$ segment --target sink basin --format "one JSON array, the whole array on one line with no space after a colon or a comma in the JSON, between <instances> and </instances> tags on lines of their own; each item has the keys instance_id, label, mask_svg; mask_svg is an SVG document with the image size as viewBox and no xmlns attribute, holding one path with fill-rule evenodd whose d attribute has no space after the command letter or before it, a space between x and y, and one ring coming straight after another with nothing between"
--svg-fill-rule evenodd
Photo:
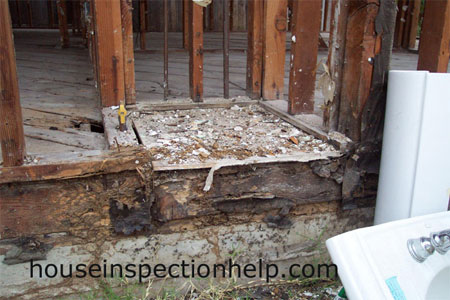
<instances>
[{"instance_id":1,"label":"sink basin","mask_svg":"<svg viewBox=\"0 0 450 300\"><path fill-rule=\"evenodd\" d=\"M436 275L432 280L428 288L426 295L426 299L450 299L450 267L446 267L437 274Z\"/></svg>"},{"instance_id":2,"label":"sink basin","mask_svg":"<svg viewBox=\"0 0 450 300\"><path fill-rule=\"evenodd\" d=\"M338 272L348 297L353 300L358 299L392 299L396 300L405 299L437 299L441 300L450 299L450 251L443 255L436 252L421 263L413 259L408 250L407 240L424 236L428 237L431 232L437 232L450 228L450 211L407 219L355 230L330 238L326 243L329 252L333 261L338 267Z\"/></svg>"}]
</instances>

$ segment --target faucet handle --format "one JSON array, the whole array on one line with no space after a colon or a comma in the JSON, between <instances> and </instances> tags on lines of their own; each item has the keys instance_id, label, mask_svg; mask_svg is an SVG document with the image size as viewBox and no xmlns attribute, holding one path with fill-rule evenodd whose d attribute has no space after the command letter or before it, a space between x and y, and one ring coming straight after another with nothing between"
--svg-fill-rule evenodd
<instances>
[{"instance_id":1,"label":"faucet handle","mask_svg":"<svg viewBox=\"0 0 450 300\"><path fill-rule=\"evenodd\" d=\"M431 244L433 245L436 251L437 252L443 255L444 254L448 251L450 250L450 229L449 229L438 232L432 232L430 235Z\"/></svg>"}]
</instances>

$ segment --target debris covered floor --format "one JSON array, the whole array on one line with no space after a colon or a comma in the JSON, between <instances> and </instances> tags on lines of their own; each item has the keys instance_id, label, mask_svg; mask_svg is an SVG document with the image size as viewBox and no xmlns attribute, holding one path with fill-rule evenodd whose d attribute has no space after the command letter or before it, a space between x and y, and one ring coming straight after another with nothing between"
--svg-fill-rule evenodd
<instances>
[{"instance_id":1,"label":"debris covered floor","mask_svg":"<svg viewBox=\"0 0 450 300\"><path fill-rule=\"evenodd\" d=\"M89 150L107 149L102 127L101 109L98 103L92 67L88 51L82 44L81 38L72 37L70 49L59 49L59 30L37 30L15 29L14 33L21 100L27 149L28 154L74 152ZM136 83L138 103L153 103L162 99L163 65L161 47L163 43L163 34L151 32L147 34L149 50L145 51L136 50ZM188 53L182 47L182 33L169 33L169 77L170 99L188 98ZM211 32L205 33L204 74L204 87L205 97L222 97L222 44L221 33ZM230 49L230 97L245 95L246 33L234 32L231 35ZM416 68L418 54L405 52L393 52L391 69L411 70ZM321 116L321 92L316 88L315 114ZM289 65L289 49L286 54L285 81L285 94L288 88ZM319 50L318 61L324 60L328 50ZM324 71L320 67L317 77ZM287 50L290 45L288 35Z\"/></svg>"},{"instance_id":2,"label":"debris covered floor","mask_svg":"<svg viewBox=\"0 0 450 300\"><path fill-rule=\"evenodd\" d=\"M219 108L161 111L148 112L144 113L135 112L132 117L133 122L140 139L147 149L152 153L155 160L166 160L170 164L176 164L197 163L214 159L245 159L251 157L267 157L279 155L293 155L306 152L318 153L324 151L335 151L334 147L298 129L255 104L251 105L242 107L235 105L230 108Z\"/></svg>"}]
</instances>

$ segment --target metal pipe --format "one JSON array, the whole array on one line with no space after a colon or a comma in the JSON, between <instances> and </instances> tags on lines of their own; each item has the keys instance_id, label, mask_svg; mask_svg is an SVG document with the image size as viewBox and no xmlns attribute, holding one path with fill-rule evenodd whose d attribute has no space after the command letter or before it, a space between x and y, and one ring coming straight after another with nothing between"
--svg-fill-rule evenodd
<instances>
[{"instance_id":1,"label":"metal pipe","mask_svg":"<svg viewBox=\"0 0 450 300\"><path fill-rule=\"evenodd\" d=\"M168 99L169 92L168 83L168 27L169 29L168 23L169 19L168 10L168 0L164 0L164 84L163 82L164 90L164 100Z\"/></svg>"},{"instance_id":2,"label":"metal pipe","mask_svg":"<svg viewBox=\"0 0 450 300\"><path fill-rule=\"evenodd\" d=\"M227 99L229 98L229 50L230 28L230 19L229 0L223 0L223 76L224 98Z\"/></svg>"}]
</instances>

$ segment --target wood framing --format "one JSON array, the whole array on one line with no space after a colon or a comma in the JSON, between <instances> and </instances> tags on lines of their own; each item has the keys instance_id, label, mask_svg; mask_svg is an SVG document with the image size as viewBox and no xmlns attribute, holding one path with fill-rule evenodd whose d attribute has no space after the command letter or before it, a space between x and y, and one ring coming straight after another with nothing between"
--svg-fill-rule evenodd
<instances>
[{"instance_id":1,"label":"wood framing","mask_svg":"<svg viewBox=\"0 0 450 300\"><path fill-rule=\"evenodd\" d=\"M125 96L126 104L135 104L136 102L135 78L134 61L133 29L132 14L132 0L121 0L121 12L122 30L123 38L122 36L123 48L124 74L125 86Z\"/></svg>"},{"instance_id":2,"label":"wood framing","mask_svg":"<svg viewBox=\"0 0 450 300\"><path fill-rule=\"evenodd\" d=\"M198 102L203 101L203 7L189 0L189 72L189 81L190 95L193 101Z\"/></svg>"},{"instance_id":3,"label":"wood framing","mask_svg":"<svg viewBox=\"0 0 450 300\"><path fill-rule=\"evenodd\" d=\"M283 99L284 72L286 49L287 13L287 0L279 0L275 1L271 0L266 0L264 3L264 29L263 64L264 65L262 92L263 98L268 100Z\"/></svg>"},{"instance_id":4,"label":"wood framing","mask_svg":"<svg viewBox=\"0 0 450 300\"><path fill-rule=\"evenodd\" d=\"M146 47L146 40L147 14L147 1L145 0L139 0L139 14L140 34L140 49L145 51Z\"/></svg>"},{"instance_id":5,"label":"wood framing","mask_svg":"<svg viewBox=\"0 0 450 300\"><path fill-rule=\"evenodd\" d=\"M260 0L248 0L248 39L247 62L246 87L246 94L252 99L260 99L262 94L262 72L263 50L263 25L264 5L264 1Z\"/></svg>"},{"instance_id":6,"label":"wood framing","mask_svg":"<svg viewBox=\"0 0 450 300\"><path fill-rule=\"evenodd\" d=\"M19 89L17 76L17 72L12 31L11 20L9 12L8 1L0 1L0 91L0 138L3 162L4 167L18 166L23 164L25 152L25 144L22 119L22 113L20 103Z\"/></svg>"},{"instance_id":7,"label":"wood framing","mask_svg":"<svg viewBox=\"0 0 450 300\"><path fill-rule=\"evenodd\" d=\"M338 128L339 112L342 82L344 60L345 46L346 42L347 22L348 14L349 10L348 5L349 0L333 0L331 10L330 37L328 59L328 67L330 75L330 79L334 84L334 89L333 98L327 102L327 98L324 104L323 121L324 126L330 130L336 131Z\"/></svg>"},{"instance_id":8,"label":"wood framing","mask_svg":"<svg viewBox=\"0 0 450 300\"><path fill-rule=\"evenodd\" d=\"M410 49L415 49L418 30L419 19L420 15L421 4L421 0L414 0L412 5L411 16L410 27L409 34L407 42L407 47Z\"/></svg>"},{"instance_id":9,"label":"wood framing","mask_svg":"<svg viewBox=\"0 0 450 300\"><path fill-rule=\"evenodd\" d=\"M109 1L105 0L95 0L94 3L96 48L98 80L98 86L100 93L101 102L104 107L109 106L115 106L125 101L124 66L123 48L121 18L121 5L120 0Z\"/></svg>"},{"instance_id":10,"label":"wood framing","mask_svg":"<svg viewBox=\"0 0 450 300\"><path fill-rule=\"evenodd\" d=\"M189 4L190 0L182 0L183 2L183 45L184 49L188 49L189 47Z\"/></svg>"},{"instance_id":11,"label":"wood framing","mask_svg":"<svg viewBox=\"0 0 450 300\"><path fill-rule=\"evenodd\" d=\"M292 35L290 65L289 90L288 96L289 100L288 110L289 114L309 113L314 113L314 95L316 76L316 70L319 40L321 20L321 1L311 0L293 0L292 28Z\"/></svg>"},{"instance_id":12,"label":"wood framing","mask_svg":"<svg viewBox=\"0 0 450 300\"><path fill-rule=\"evenodd\" d=\"M345 53L344 58L345 63L343 71L341 95L340 100L340 111L338 131L344 134L355 141L359 141L361 136L361 117L362 111L369 96L372 79L373 65L373 61L375 54L376 37L375 30L375 19L378 13L378 3L364 0L358 1L349 1L349 8L347 24Z\"/></svg>"},{"instance_id":13,"label":"wood framing","mask_svg":"<svg viewBox=\"0 0 450 300\"><path fill-rule=\"evenodd\" d=\"M60 33L61 47L64 48L68 48L70 43L69 38L68 26L67 17L67 9L66 0L57 0L57 7L58 21Z\"/></svg>"},{"instance_id":14,"label":"wood framing","mask_svg":"<svg viewBox=\"0 0 450 300\"><path fill-rule=\"evenodd\" d=\"M422 27L421 38L419 48L419 53L418 70L427 70L433 72L447 72L449 60L450 52L450 0L435 0L425 2L424 18Z\"/></svg>"}]
</instances>

